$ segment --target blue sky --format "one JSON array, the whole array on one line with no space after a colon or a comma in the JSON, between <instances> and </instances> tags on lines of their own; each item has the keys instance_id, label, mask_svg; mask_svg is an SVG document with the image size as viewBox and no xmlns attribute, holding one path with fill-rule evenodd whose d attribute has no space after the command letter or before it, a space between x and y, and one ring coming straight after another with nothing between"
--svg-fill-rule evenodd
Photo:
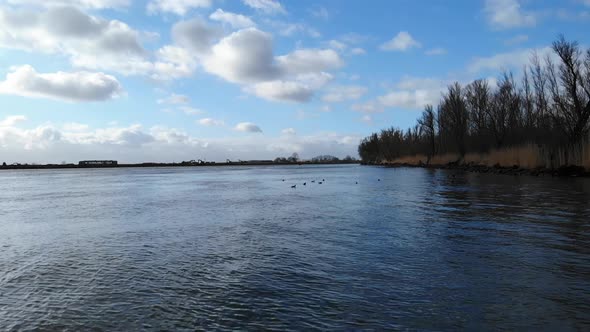
<instances>
[{"instance_id":1,"label":"blue sky","mask_svg":"<svg viewBox=\"0 0 590 332\"><path fill-rule=\"evenodd\" d=\"M306 159L320 154L355 155L360 138L389 125L404 128L412 126L426 103L436 104L444 87L454 81L465 83L477 78L494 80L502 70L514 70L517 75L534 50L549 55L549 45L560 33L587 46L590 17L590 0L539 1L525 0L449 1L384 1L170 0L0 0L0 157L9 162L57 162L93 158L117 159L128 162L157 161L248 159L270 159L296 152Z\"/></svg>"}]
</instances>

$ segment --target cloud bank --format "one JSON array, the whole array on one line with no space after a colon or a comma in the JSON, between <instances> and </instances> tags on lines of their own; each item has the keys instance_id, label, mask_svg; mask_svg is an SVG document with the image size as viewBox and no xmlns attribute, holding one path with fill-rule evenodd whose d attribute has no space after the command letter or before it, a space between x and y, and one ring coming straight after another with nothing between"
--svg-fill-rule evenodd
<instances>
[{"instance_id":1,"label":"cloud bank","mask_svg":"<svg viewBox=\"0 0 590 332\"><path fill-rule=\"evenodd\" d=\"M18 67L14 67L10 73L8 73L5 80L0 82L0 93L39 98L45 98L75 102L80 102L103 101L118 97L124 93L123 88L115 77L101 73L95 73L83 71L73 72L39 73L30 65L26 65Z\"/></svg>"}]
</instances>

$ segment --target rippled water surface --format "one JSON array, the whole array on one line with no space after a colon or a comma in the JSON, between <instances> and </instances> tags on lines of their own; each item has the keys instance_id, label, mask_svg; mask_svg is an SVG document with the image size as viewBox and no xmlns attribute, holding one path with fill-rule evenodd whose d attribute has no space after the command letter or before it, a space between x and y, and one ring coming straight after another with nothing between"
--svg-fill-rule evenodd
<instances>
[{"instance_id":1,"label":"rippled water surface","mask_svg":"<svg viewBox=\"0 0 590 332\"><path fill-rule=\"evenodd\" d=\"M590 184L589 180L502 176L420 169L392 169L356 166L283 166L279 167L228 167L13 171L0 171L0 330L180 330L263 329L290 330L408 329L431 330L590 330Z\"/></svg>"}]
</instances>

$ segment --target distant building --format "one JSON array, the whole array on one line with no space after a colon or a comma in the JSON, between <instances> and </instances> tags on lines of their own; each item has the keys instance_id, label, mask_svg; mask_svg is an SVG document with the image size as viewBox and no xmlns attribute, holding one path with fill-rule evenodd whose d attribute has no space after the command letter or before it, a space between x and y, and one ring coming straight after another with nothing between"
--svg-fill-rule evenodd
<instances>
[{"instance_id":1,"label":"distant building","mask_svg":"<svg viewBox=\"0 0 590 332\"><path fill-rule=\"evenodd\" d=\"M118 165L118 162L114 160L88 160L84 161L81 161L77 164L80 166L114 166Z\"/></svg>"}]
</instances>

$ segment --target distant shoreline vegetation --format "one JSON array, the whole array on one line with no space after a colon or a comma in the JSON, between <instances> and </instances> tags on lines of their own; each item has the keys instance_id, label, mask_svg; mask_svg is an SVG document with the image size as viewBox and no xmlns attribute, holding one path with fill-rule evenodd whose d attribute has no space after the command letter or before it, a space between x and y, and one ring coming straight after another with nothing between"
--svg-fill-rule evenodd
<instances>
[{"instance_id":1,"label":"distant shoreline vegetation","mask_svg":"<svg viewBox=\"0 0 590 332\"><path fill-rule=\"evenodd\" d=\"M362 163L369 164L425 166L474 165L500 168L504 167L534 169L555 169L573 166L590 171L590 49L582 50L577 42L571 42L560 36L552 45L553 54L542 59L534 52L529 65L524 66L521 77L517 83L512 72L503 72L494 87L485 79L476 80L464 86L457 82L451 84L443 94L437 108L427 104L415 126L404 131L394 127L382 130L363 139L358 148Z\"/></svg>"},{"instance_id":2,"label":"distant shoreline vegetation","mask_svg":"<svg viewBox=\"0 0 590 332\"><path fill-rule=\"evenodd\" d=\"M215 162L199 160L194 160L184 161L177 163L160 163L150 162L123 164L113 160L89 160L81 161L77 164L63 162L60 164L23 164L19 163L7 164L5 162L0 165L0 169L66 169L73 168L77 169L84 168L123 168L146 167L187 167L210 166L254 166L277 165L308 165L331 164L357 164L361 161L349 155L342 159L329 155L322 155L306 160L301 160L295 152L289 158L279 157L273 160L248 160L244 161L240 160L233 161L228 159L226 162Z\"/></svg>"}]
</instances>

